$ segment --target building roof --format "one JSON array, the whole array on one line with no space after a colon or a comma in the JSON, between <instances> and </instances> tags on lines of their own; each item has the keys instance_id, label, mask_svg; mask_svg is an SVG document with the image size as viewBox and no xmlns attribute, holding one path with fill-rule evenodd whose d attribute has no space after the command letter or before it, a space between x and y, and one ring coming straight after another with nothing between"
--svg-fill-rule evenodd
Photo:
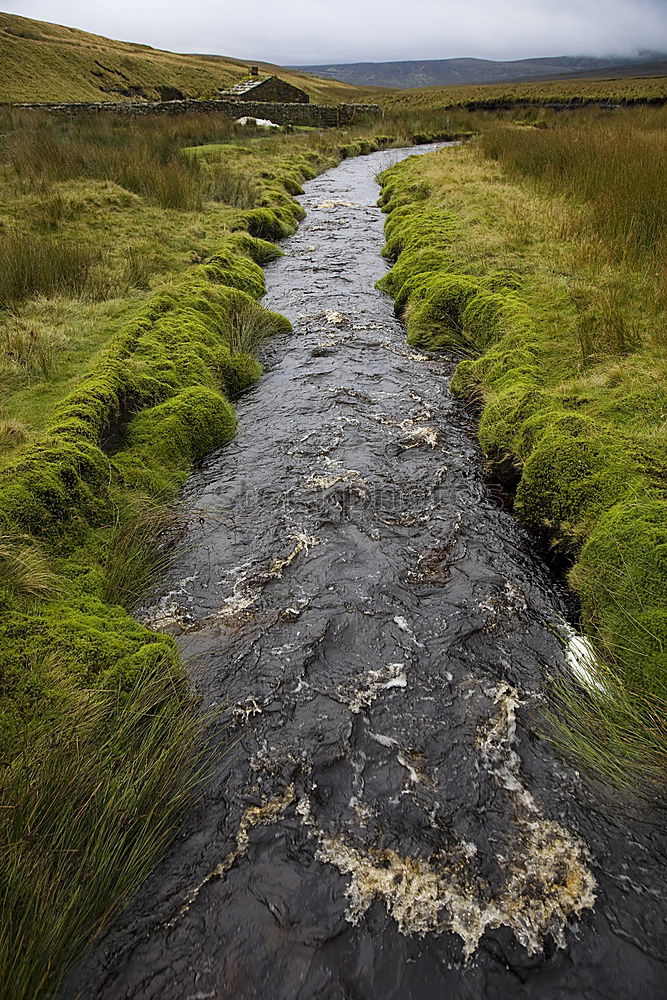
<instances>
[{"instance_id":1,"label":"building roof","mask_svg":"<svg viewBox=\"0 0 667 1000\"><path fill-rule=\"evenodd\" d=\"M254 77L251 79L243 81L228 88L224 89L223 93L231 95L240 95L251 91L261 84L265 83L274 77L269 76L260 78Z\"/></svg>"},{"instance_id":2,"label":"building roof","mask_svg":"<svg viewBox=\"0 0 667 1000\"><path fill-rule=\"evenodd\" d=\"M261 85L273 80L279 80L280 83L296 91L303 93L299 88L273 75L262 77L255 77L243 81L221 91L221 95L236 96L240 96L250 93Z\"/></svg>"}]
</instances>

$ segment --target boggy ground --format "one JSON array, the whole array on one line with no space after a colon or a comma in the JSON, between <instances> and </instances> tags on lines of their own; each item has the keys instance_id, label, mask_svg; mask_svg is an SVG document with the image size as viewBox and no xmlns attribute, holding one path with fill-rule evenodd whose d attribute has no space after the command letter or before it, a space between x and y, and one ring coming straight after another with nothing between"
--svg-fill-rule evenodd
<instances>
[{"instance_id":1,"label":"boggy ground","mask_svg":"<svg viewBox=\"0 0 667 1000\"><path fill-rule=\"evenodd\" d=\"M665 865L658 816L628 796L613 796L583 779L537 735L547 677L570 667L563 597L526 535L489 494L470 418L447 391L453 361L405 346L403 329L374 283L381 275L382 223L373 176L394 154L387 153L349 162L307 184L305 221L268 272L267 305L291 318L295 331L266 348L264 379L238 403L239 433L231 446L207 459L185 488L179 507L187 521L186 545L156 599L140 613L145 623L175 636L206 707L222 712L213 725L213 739L227 749L204 798L190 816L176 845L114 929L69 980L61 997L94 1000L251 997L468 998L658 998L667 986L662 940Z\"/></svg>"}]
</instances>

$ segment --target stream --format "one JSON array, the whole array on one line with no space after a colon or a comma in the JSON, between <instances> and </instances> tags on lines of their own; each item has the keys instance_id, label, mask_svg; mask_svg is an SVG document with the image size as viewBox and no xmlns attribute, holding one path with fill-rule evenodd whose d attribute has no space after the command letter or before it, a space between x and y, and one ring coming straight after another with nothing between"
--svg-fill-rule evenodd
<instances>
[{"instance_id":1,"label":"stream","mask_svg":"<svg viewBox=\"0 0 667 1000\"><path fill-rule=\"evenodd\" d=\"M416 151L409 148L349 159L304 185L305 222L284 244L285 256L267 267L267 306L290 317L295 331L266 345L264 377L239 401L237 437L192 474L179 503L188 523L185 546L142 620L175 635L205 708L218 709L216 736L227 749L203 798L195 804L168 855L116 923L67 980L62 1000L477 1000L612 1000L660 1000L667 996L665 811L585 778L540 736L548 676L574 667L566 596L529 539L489 486L470 414L448 391L454 361L410 349L390 299L373 288L386 269L376 173Z\"/></svg>"}]
</instances>

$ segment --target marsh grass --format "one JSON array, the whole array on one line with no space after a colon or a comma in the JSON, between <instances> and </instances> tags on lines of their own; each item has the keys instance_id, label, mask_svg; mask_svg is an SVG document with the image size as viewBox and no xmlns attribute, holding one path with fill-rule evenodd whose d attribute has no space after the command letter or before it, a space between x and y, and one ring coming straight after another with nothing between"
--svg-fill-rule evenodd
<instances>
[{"instance_id":1,"label":"marsh grass","mask_svg":"<svg viewBox=\"0 0 667 1000\"><path fill-rule=\"evenodd\" d=\"M21 421L11 418L4 417L0 415L0 448L7 447L14 447L27 441L30 435L27 427ZM2 376L3 371L0 366L0 379Z\"/></svg>"},{"instance_id":2,"label":"marsh grass","mask_svg":"<svg viewBox=\"0 0 667 1000\"><path fill-rule=\"evenodd\" d=\"M48 231L52 231L58 229L64 221L70 218L72 214L72 210L60 192L47 194L36 206L33 215L35 223L41 228Z\"/></svg>"},{"instance_id":3,"label":"marsh grass","mask_svg":"<svg viewBox=\"0 0 667 1000\"><path fill-rule=\"evenodd\" d=\"M150 279L154 269L151 261L145 253L135 246L129 245L124 248L121 259L111 259L108 253L101 254L90 269L82 297L94 301L103 301L114 298L127 296L133 289L148 290L150 286Z\"/></svg>"},{"instance_id":4,"label":"marsh grass","mask_svg":"<svg viewBox=\"0 0 667 1000\"><path fill-rule=\"evenodd\" d=\"M0 534L0 584L11 593L23 597L36 597L43 598L52 594L56 588L57 580L42 549L29 537L15 533Z\"/></svg>"},{"instance_id":5,"label":"marsh grass","mask_svg":"<svg viewBox=\"0 0 667 1000\"><path fill-rule=\"evenodd\" d=\"M548 725L548 735L559 748L573 756L593 774L601 775L615 785L650 795L663 786L667 775L667 703L656 694L633 691L613 669L606 668L600 675L603 682L603 690L592 689L584 690L561 678L552 681L549 702L545 715Z\"/></svg>"},{"instance_id":6,"label":"marsh grass","mask_svg":"<svg viewBox=\"0 0 667 1000\"><path fill-rule=\"evenodd\" d=\"M263 343L279 329L275 316L269 311L257 308L256 302L240 300L230 310L226 335L227 342L232 354L241 354L256 355Z\"/></svg>"},{"instance_id":7,"label":"marsh grass","mask_svg":"<svg viewBox=\"0 0 667 1000\"><path fill-rule=\"evenodd\" d=\"M601 237L617 259L664 267L667 259L667 186L665 182L664 165L667 160L667 110L662 108L642 108L612 113L582 112L552 119L547 129L519 129L510 124L489 124L482 132L480 146L485 155L500 162L504 169L513 177L530 177L551 193L568 195L586 209L579 216L571 218L571 234L579 235L592 232Z\"/></svg>"},{"instance_id":8,"label":"marsh grass","mask_svg":"<svg viewBox=\"0 0 667 1000\"><path fill-rule=\"evenodd\" d=\"M94 937L151 871L202 776L201 723L184 688L162 666L140 677L130 694L123 697L109 691L82 691L69 700L61 716L26 734L22 749L0 778L0 851L3 861L2 903L3 919L0 931L0 996L5 1000L31 1000L56 991L63 973L87 941Z\"/></svg>"},{"instance_id":9,"label":"marsh grass","mask_svg":"<svg viewBox=\"0 0 667 1000\"><path fill-rule=\"evenodd\" d=\"M85 290L89 274L96 258L96 252L94 246L78 244L58 234L48 235L22 232L15 227L0 231L0 257L3 262L0 272L0 308L7 308L28 297L38 295L51 296L57 294L81 295Z\"/></svg>"},{"instance_id":10,"label":"marsh grass","mask_svg":"<svg viewBox=\"0 0 667 1000\"><path fill-rule=\"evenodd\" d=\"M57 370L60 356L66 344L66 338L60 333L43 324L29 323L16 316L10 315L4 323L0 324L0 369L12 383L25 383L49 379Z\"/></svg>"},{"instance_id":11,"label":"marsh grass","mask_svg":"<svg viewBox=\"0 0 667 1000\"><path fill-rule=\"evenodd\" d=\"M231 206L244 209L255 207L260 196L260 190L252 177L235 166L219 163L211 166L208 183L208 195L215 201L223 202Z\"/></svg>"},{"instance_id":12,"label":"marsh grass","mask_svg":"<svg viewBox=\"0 0 667 1000\"><path fill-rule=\"evenodd\" d=\"M112 118L62 122L47 118L26 117L4 135L0 156L19 190L42 190L50 183L84 177L112 181L129 191L144 196L163 208L189 210L200 208L204 197L205 178L197 159L182 154L183 133L190 134L188 129L157 120L135 122ZM45 207L46 225L58 224L63 208L55 200Z\"/></svg>"},{"instance_id":13,"label":"marsh grass","mask_svg":"<svg viewBox=\"0 0 667 1000\"><path fill-rule=\"evenodd\" d=\"M129 609L136 608L147 590L157 579L165 573L174 554L180 521L176 514L153 497L138 494L133 500L133 508L128 512L119 513L107 548L102 589L103 599L110 604L119 604Z\"/></svg>"},{"instance_id":14,"label":"marsh grass","mask_svg":"<svg viewBox=\"0 0 667 1000\"><path fill-rule=\"evenodd\" d=\"M577 307L576 331L581 350L584 366L595 361L607 354L625 355L637 348L640 338L627 310L623 286L605 283L596 284L573 284L571 292L573 301Z\"/></svg>"}]
</instances>

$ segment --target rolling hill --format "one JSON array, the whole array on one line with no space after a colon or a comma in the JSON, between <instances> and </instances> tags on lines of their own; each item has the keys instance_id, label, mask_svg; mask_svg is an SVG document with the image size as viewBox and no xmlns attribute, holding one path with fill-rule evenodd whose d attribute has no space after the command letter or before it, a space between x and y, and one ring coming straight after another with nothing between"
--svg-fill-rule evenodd
<instances>
[{"instance_id":1,"label":"rolling hill","mask_svg":"<svg viewBox=\"0 0 667 1000\"><path fill-rule=\"evenodd\" d=\"M231 85L247 75L249 62L224 56L180 54L153 48L147 45L118 41L72 28L38 21L0 12L0 102L78 102L173 99L181 96L194 98L215 96L218 88ZM258 61L261 70L274 73L305 90L315 102L326 103L363 101L364 95L353 85L320 78Z\"/></svg>"},{"instance_id":2,"label":"rolling hill","mask_svg":"<svg viewBox=\"0 0 667 1000\"><path fill-rule=\"evenodd\" d=\"M472 58L417 61L373 62L298 67L300 70L362 87L378 86L405 89L438 86L520 82L535 80L560 79L596 76L600 74L615 76L667 75L667 55L656 53L645 53L635 59L624 58L562 57L527 59L503 62Z\"/></svg>"}]
</instances>

